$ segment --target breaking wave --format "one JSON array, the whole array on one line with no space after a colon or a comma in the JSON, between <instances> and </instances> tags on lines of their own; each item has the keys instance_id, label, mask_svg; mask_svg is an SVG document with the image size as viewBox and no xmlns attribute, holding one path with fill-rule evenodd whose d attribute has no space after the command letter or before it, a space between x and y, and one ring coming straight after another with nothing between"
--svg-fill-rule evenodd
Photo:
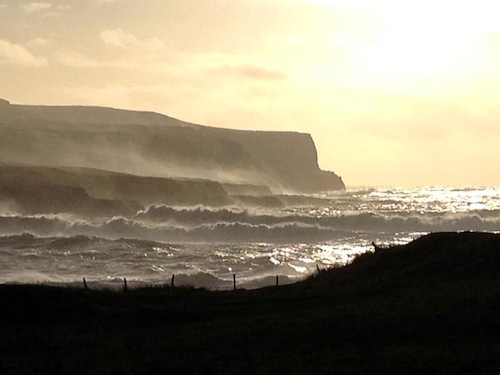
<instances>
[{"instance_id":1,"label":"breaking wave","mask_svg":"<svg viewBox=\"0 0 500 375\"><path fill-rule=\"evenodd\" d=\"M283 242L287 243L328 241L346 236L353 232L379 233L453 231L473 230L478 231L497 231L500 227L500 216L498 212L482 211L467 213L457 213L397 214L388 215L371 213L345 214L334 216L315 217L297 214L263 214L242 210L195 208L197 209L180 209L167 206L154 205L138 213L134 218L116 217L108 220L94 221L75 219L55 215L17 216L0 216L1 234L8 235L27 233L39 236L92 236L115 239L120 238L129 238L160 241L183 242Z\"/></svg>"},{"instance_id":2,"label":"breaking wave","mask_svg":"<svg viewBox=\"0 0 500 375\"><path fill-rule=\"evenodd\" d=\"M240 246L236 245L174 244L164 242L124 238L110 239L81 235L66 237L40 237L26 233L0 237L0 282L42 283L68 285L82 284L81 280L85 276L87 285L91 288L119 288L123 286L123 278L127 278L130 287L170 284L175 274L175 286L202 287L212 289L229 289L233 287L233 274L238 273L238 287L252 288L275 284L275 275L279 273L279 281L281 285L293 282L314 270L316 264L308 257L313 253L323 251L319 246L314 251L310 248L297 246L276 246L260 244ZM259 268L254 272L250 272L254 268Z\"/></svg>"},{"instance_id":3,"label":"breaking wave","mask_svg":"<svg viewBox=\"0 0 500 375\"><path fill-rule=\"evenodd\" d=\"M318 205L289 206L277 208L179 207L163 204L154 204L128 215L101 218L59 214L20 214L11 209L0 212L0 282L40 282L68 284L86 278L90 287L121 287L125 276L130 285L169 284L173 274L177 285L201 286L216 289L232 288L232 276L236 273L239 286L248 288L275 284L277 274L281 284L294 281L316 271L317 266L326 267L343 265L351 261L356 255L373 249L372 242L383 245L407 243L425 233L443 231L500 231L500 189L410 190L397 190L368 188L316 196Z\"/></svg>"}]
</instances>

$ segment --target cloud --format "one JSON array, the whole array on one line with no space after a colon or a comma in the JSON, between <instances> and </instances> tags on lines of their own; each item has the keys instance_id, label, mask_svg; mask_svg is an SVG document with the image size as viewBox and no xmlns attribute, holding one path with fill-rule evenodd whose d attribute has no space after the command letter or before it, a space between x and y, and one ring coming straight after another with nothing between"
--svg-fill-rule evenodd
<instances>
[{"instance_id":1,"label":"cloud","mask_svg":"<svg viewBox=\"0 0 500 375\"><path fill-rule=\"evenodd\" d=\"M42 38L36 38L32 40L27 43L31 46L39 46L41 47L46 46L49 44L49 40Z\"/></svg>"},{"instance_id":2,"label":"cloud","mask_svg":"<svg viewBox=\"0 0 500 375\"><path fill-rule=\"evenodd\" d=\"M228 74L238 76L255 80L272 81L277 81L286 79L287 75L281 71L260 66L252 64L244 64L240 65L226 65L219 68L209 70L212 72L217 72L226 75Z\"/></svg>"},{"instance_id":3,"label":"cloud","mask_svg":"<svg viewBox=\"0 0 500 375\"><path fill-rule=\"evenodd\" d=\"M41 57L36 57L24 47L18 44L15 44L5 40L0 39L0 63L5 63L13 65L30 66L43 66L47 64L46 58Z\"/></svg>"},{"instance_id":4,"label":"cloud","mask_svg":"<svg viewBox=\"0 0 500 375\"><path fill-rule=\"evenodd\" d=\"M68 10L73 8L69 5L58 5L56 6L51 3L45 2L32 2L30 3L21 5L21 9L28 15L39 15L45 17L59 17L63 11Z\"/></svg>"},{"instance_id":5,"label":"cloud","mask_svg":"<svg viewBox=\"0 0 500 375\"><path fill-rule=\"evenodd\" d=\"M63 51L58 53L57 52L56 61L59 63L66 66L74 68L92 68L101 67L98 61L90 59L87 57L80 54L76 52L70 51Z\"/></svg>"},{"instance_id":6,"label":"cloud","mask_svg":"<svg viewBox=\"0 0 500 375\"><path fill-rule=\"evenodd\" d=\"M50 3L42 2L34 2L30 3L21 5L22 10L30 14L39 13L50 9L54 6Z\"/></svg>"},{"instance_id":7,"label":"cloud","mask_svg":"<svg viewBox=\"0 0 500 375\"><path fill-rule=\"evenodd\" d=\"M100 36L102 41L106 44L119 47L125 48L131 45L135 45L139 43L139 40L132 34L124 32L122 29L106 29L101 31Z\"/></svg>"},{"instance_id":8,"label":"cloud","mask_svg":"<svg viewBox=\"0 0 500 375\"><path fill-rule=\"evenodd\" d=\"M61 51L57 53L56 60L59 64L74 68L116 68L131 69L136 67L138 65L133 62L118 60L99 60L93 59L74 51Z\"/></svg>"},{"instance_id":9,"label":"cloud","mask_svg":"<svg viewBox=\"0 0 500 375\"><path fill-rule=\"evenodd\" d=\"M141 40L134 35L126 32L119 28L115 29L105 29L101 31L100 36L102 41L107 45L118 47L126 49L139 49L137 48L146 49L152 51L161 51L165 49L165 45L164 42L157 38L152 38Z\"/></svg>"}]
</instances>

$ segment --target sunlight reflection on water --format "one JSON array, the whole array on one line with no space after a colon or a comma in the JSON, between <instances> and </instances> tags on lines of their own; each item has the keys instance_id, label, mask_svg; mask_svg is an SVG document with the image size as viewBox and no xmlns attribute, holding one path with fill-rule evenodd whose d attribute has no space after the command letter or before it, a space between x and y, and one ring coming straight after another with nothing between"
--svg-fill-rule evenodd
<instances>
[{"instance_id":1,"label":"sunlight reflection on water","mask_svg":"<svg viewBox=\"0 0 500 375\"><path fill-rule=\"evenodd\" d=\"M377 188L369 187L318 195L323 205L290 207L284 209L268 208L246 212L214 209L204 213L208 220L205 227L198 222L186 222L186 209L170 208L169 214L177 214L185 221L175 224L182 228L183 239L207 233L228 241L172 241L171 237L179 234L178 229L170 231L167 222L142 222L138 218L126 220L110 220L112 224L71 219L64 216L35 216L18 218L3 215L4 230L10 222L20 226L19 233L5 232L0 239L0 282L74 281L86 276L88 280L121 280L125 276L132 282L165 283L173 274L185 276L186 283L209 282L208 287L219 288L231 287L233 273L249 286L263 286L265 282L274 283L276 275L287 277L289 281L317 272L317 268L336 267L348 264L358 255L373 250L372 241L381 246L405 244L431 231L448 231L475 230L496 232L500 230L500 188L454 188L436 187L414 188ZM288 241L289 236L296 236L297 241ZM236 231L231 227L237 221ZM232 238L241 234L242 238Z\"/></svg>"}]
</instances>

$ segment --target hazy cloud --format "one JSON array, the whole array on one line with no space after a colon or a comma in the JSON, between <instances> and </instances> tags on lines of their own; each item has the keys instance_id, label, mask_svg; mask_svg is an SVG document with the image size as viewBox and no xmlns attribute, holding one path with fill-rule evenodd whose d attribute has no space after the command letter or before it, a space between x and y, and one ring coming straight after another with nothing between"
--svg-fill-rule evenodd
<instances>
[{"instance_id":1,"label":"hazy cloud","mask_svg":"<svg viewBox=\"0 0 500 375\"><path fill-rule=\"evenodd\" d=\"M15 44L5 40L0 39L0 63L5 63L14 65L29 66L44 66L47 62L45 58L35 56L24 47L18 44Z\"/></svg>"},{"instance_id":2,"label":"hazy cloud","mask_svg":"<svg viewBox=\"0 0 500 375\"><path fill-rule=\"evenodd\" d=\"M126 32L119 28L115 29L105 29L101 31L100 35L101 39L105 44L117 47L128 49L128 48L135 49L139 48L143 49L145 48L152 51L160 51L165 49L165 45L164 42L157 38L152 38L141 40L134 35Z\"/></svg>"},{"instance_id":3,"label":"hazy cloud","mask_svg":"<svg viewBox=\"0 0 500 375\"><path fill-rule=\"evenodd\" d=\"M96 61L88 58L76 52L70 51L62 51L57 54L56 61L61 64L69 67L76 68L95 68L101 65Z\"/></svg>"},{"instance_id":4,"label":"hazy cloud","mask_svg":"<svg viewBox=\"0 0 500 375\"><path fill-rule=\"evenodd\" d=\"M60 64L74 68L132 68L136 67L136 63L132 62L120 60L99 60L93 59L74 51L61 51L57 54L56 61Z\"/></svg>"},{"instance_id":5,"label":"hazy cloud","mask_svg":"<svg viewBox=\"0 0 500 375\"><path fill-rule=\"evenodd\" d=\"M32 2L27 4L21 5L21 9L27 14L32 15L37 15L45 17L59 17L63 11L67 10L72 9L72 6L67 4L63 5L55 5L51 3L45 2Z\"/></svg>"},{"instance_id":6,"label":"hazy cloud","mask_svg":"<svg viewBox=\"0 0 500 375\"><path fill-rule=\"evenodd\" d=\"M242 65L226 65L216 69L212 69L211 72L216 72L220 73L240 76L251 79L258 80L272 81L283 80L287 78L287 75L281 71L260 66L251 64L244 64Z\"/></svg>"},{"instance_id":7,"label":"hazy cloud","mask_svg":"<svg viewBox=\"0 0 500 375\"><path fill-rule=\"evenodd\" d=\"M253 65L242 65L244 66L237 67L236 70L245 76L253 79L268 80L282 80L287 78L286 74L281 71Z\"/></svg>"},{"instance_id":8,"label":"hazy cloud","mask_svg":"<svg viewBox=\"0 0 500 375\"><path fill-rule=\"evenodd\" d=\"M133 34L124 32L122 29L106 29L101 31L100 36L104 43L110 45L124 48L128 46L135 45L139 43L139 41Z\"/></svg>"},{"instance_id":9,"label":"hazy cloud","mask_svg":"<svg viewBox=\"0 0 500 375\"><path fill-rule=\"evenodd\" d=\"M34 2L30 3L21 5L21 7L26 13L30 13L30 14L42 12L46 10L50 9L54 6L50 3L42 2Z\"/></svg>"},{"instance_id":10,"label":"hazy cloud","mask_svg":"<svg viewBox=\"0 0 500 375\"><path fill-rule=\"evenodd\" d=\"M41 38L36 38L28 42L29 45L34 46L45 46L49 44L49 42L47 39Z\"/></svg>"}]
</instances>

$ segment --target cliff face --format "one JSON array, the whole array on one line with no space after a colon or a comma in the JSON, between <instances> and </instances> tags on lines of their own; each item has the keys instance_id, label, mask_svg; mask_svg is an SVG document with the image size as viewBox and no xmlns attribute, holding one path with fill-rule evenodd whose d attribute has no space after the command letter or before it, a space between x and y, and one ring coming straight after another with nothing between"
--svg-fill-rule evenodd
<instances>
[{"instance_id":1,"label":"cliff face","mask_svg":"<svg viewBox=\"0 0 500 375\"><path fill-rule=\"evenodd\" d=\"M166 178L203 179L232 184L250 184L268 186L273 192L313 192L344 189L343 181L333 173L321 171L318 166L316 149L310 135L302 133L242 131L214 128L186 123L160 114L93 107L50 107L13 105L3 100L0 104L0 162L45 166L93 168L141 176Z\"/></svg>"},{"instance_id":2,"label":"cliff face","mask_svg":"<svg viewBox=\"0 0 500 375\"><path fill-rule=\"evenodd\" d=\"M0 163L0 209L25 214L50 213L71 213L88 217L111 216L119 215L130 216L152 204L163 204L171 206L182 205L203 205L218 206L230 203L227 194L219 183L206 180L182 180L154 177L143 177L92 169L39 167Z\"/></svg>"},{"instance_id":3,"label":"cliff face","mask_svg":"<svg viewBox=\"0 0 500 375\"><path fill-rule=\"evenodd\" d=\"M319 169L317 152L312 138L309 134L286 132L242 132L230 131L224 136L241 144L243 149L258 163L260 169L264 170L267 174L273 176L278 180L278 184L282 186L284 191L313 192L344 189L345 187L340 177L331 172L326 172Z\"/></svg>"}]
</instances>

